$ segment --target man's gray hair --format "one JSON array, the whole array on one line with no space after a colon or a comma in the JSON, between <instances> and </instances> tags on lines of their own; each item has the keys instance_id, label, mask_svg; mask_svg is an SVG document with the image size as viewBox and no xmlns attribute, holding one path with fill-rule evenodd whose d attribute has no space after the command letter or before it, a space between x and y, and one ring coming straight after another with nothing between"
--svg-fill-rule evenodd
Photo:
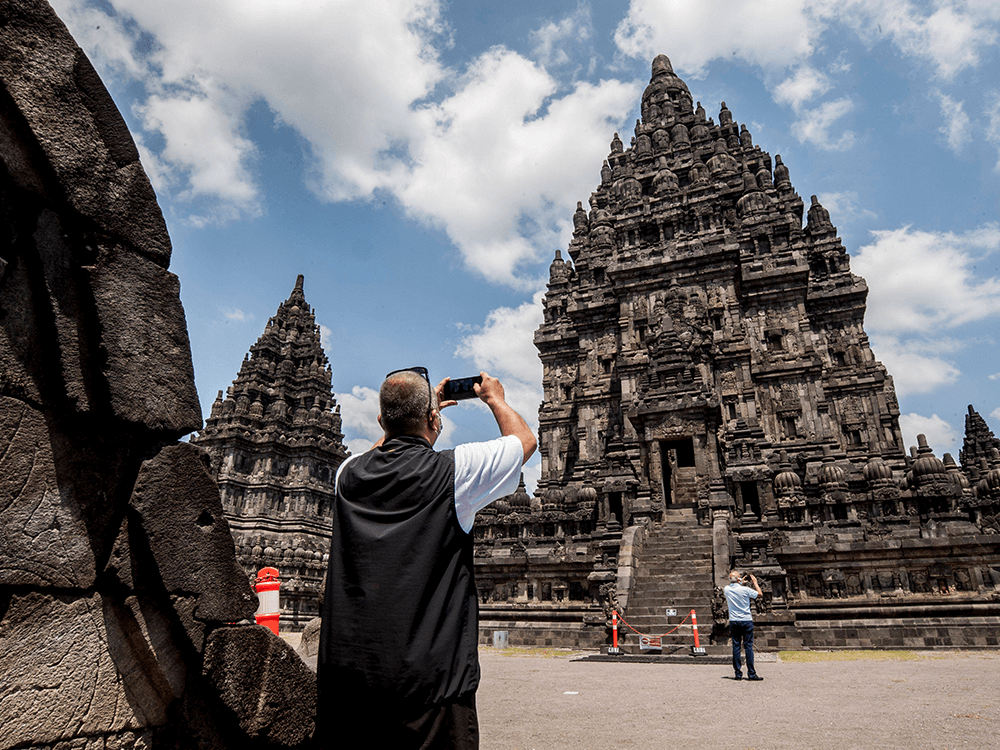
<instances>
[{"instance_id":1,"label":"man's gray hair","mask_svg":"<svg viewBox=\"0 0 1000 750\"><path fill-rule=\"evenodd\" d=\"M381 424L385 432L390 435L411 434L419 432L423 429L430 411L437 408L437 402L427 380L418 373L411 371L401 371L386 379L380 388L379 397Z\"/></svg>"}]
</instances>

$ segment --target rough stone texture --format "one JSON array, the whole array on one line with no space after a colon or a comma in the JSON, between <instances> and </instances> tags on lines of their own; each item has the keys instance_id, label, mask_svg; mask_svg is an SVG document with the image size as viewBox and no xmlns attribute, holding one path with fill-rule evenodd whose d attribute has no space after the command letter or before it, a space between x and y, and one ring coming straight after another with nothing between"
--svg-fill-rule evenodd
<instances>
[{"instance_id":1,"label":"rough stone texture","mask_svg":"<svg viewBox=\"0 0 1000 750\"><path fill-rule=\"evenodd\" d=\"M49 429L43 414L22 401L0 396L0 526L4 531L3 543L0 547L0 585L50 586L86 588L93 585L96 573L94 551L88 543L88 534L74 486L59 481L50 440Z\"/></svg>"},{"instance_id":2,"label":"rough stone texture","mask_svg":"<svg viewBox=\"0 0 1000 750\"><path fill-rule=\"evenodd\" d=\"M319 653L319 643L322 620L318 616L309 621L302 630L300 641L296 651L303 659L311 658L315 659Z\"/></svg>"},{"instance_id":3,"label":"rough stone texture","mask_svg":"<svg viewBox=\"0 0 1000 750\"><path fill-rule=\"evenodd\" d=\"M301 745L312 729L316 685L288 679L290 693L268 686L266 700L225 703L253 688L223 683L231 662L244 673L293 674L287 653L250 634L239 639L243 650L215 649L208 672L201 651L219 628L251 618L258 604L237 561L218 491L202 449L175 441L202 424L177 278L166 270L171 249L163 220L125 125L94 71L50 7L40 0L13 0L0 4L0 218L6 239L0 248L0 662L0 749L163 750L267 749Z\"/></svg>"},{"instance_id":4,"label":"rough stone texture","mask_svg":"<svg viewBox=\"0 0 1000 750\"><path fill-rule=\"evenodd\" d=\"M241 727L250 738L261 738L282 747L296 747L306 742L314 728L316 697L316 676L305 666L292 647L276 636L268 629L256 626L240 626L215 629L206 643L204 669L205 674L225 705L235 712Z\"/></svg>"},{"instance_id":5,"label":"rough stone texture","mask_svg":"<svg viewBox=\"0 0 1000 750\"><path fill-rule=\"evenodd\" d=\"M960 619L980 610L1000 616L1000 454L995 436L970 406L961 468L948 455L939 460L924 439L906 455L892 379L872 353L863 326L867 285L855 274L828 212L813 195L807 211L781 159L762 150L723 102L716 121L695 101L664 55L656 58L630 144L615 135L588 208L578 203L567 260L556 251L535 342L543 365L544 399L539 412L540 481L534 499L520 491L480 512L475 526L477 573L483 622L510 624L512 643L571 621L595 624L594 640L605 641L612 607L624 612L630 624L650 636L670 629L663 609L698 610L704 636L723 637L727 615L713 589L735 565L755 572L765 591L757 615L761 633L793 634L801 621L812 645L842 646L837 621L858 621L862 640L874 637L874 612L898 603L914 615L913 637L923 643L943 641L926 620L934 610ZM633 525L649 529L635 566L620 564Z\"/></svg>"},{"instance_id":6,"label":"rough stone texture","mask_svg":"<svg viewBox=\"0 0 1000 750\"><path fill-rule=\"evenodd\" d=\"M184 314L179 299L178 278L146 258L119 245L102 250L95 263L88 268L97 317L103 336L103 346L108 362L106 373L112 409L120 418L158 430L183 434L200 425L200 408L193 385L194 375ZM198 420L192 425L192 416Z\"/></svg>"},{"instance_id":7,"label":"rough stone texture","mask_svg":"<svg viewBox=\"0 0 1000 750\"><path fill-rule=\"evenodd\" d=\"M57 741L98 734L138 730L166 723L168 704L182 694L185 667L168 633L168 625L156 606L131 598L122 604L95 594L84 597L55 596L32 593L13 597L0 626L0 727L0 748Z\"/></svg>"},{"instance_id":8,"label":"rough stone texture","mask_svg":"<svg viewBox=\"0 0 1000 750\"><path fill-rule=\"evenodd\" d=\"M37 187L47 173L63 188L70 207L104 233L121 237L137 250L166 268L171 253L165 224L153 191L139 161L139 155L125 123L88 59L47 4L36 0L7 0L0 11L0 45L5 50L0 62L0 75L5 91L41 149L44 168L30 164L37 161L17 153L12 172L27 187Z\"/></svg>"},{"instance_id":9,"label":"rough stone texture","mask_svg":"<svg viewBox=\"0 0 1000 750\"><path fill-rule=\"evenodd\" d=\"M331 532L335 472L348 453L343 443L340 411L331 388L332 375L313 313L304 296L301 274L289 298L282 303L249 353L224 399L220 390L204 428L190 441L206 449L212 457L212 472L218 482L240 563L251 578L263 567L278 568L281 580L281 631L297 631L318 614Z\"/></svg>"},{"instance_id":10,"label":"rough stone texture","mask_svg":"<svg viewBox=\"0 0 1000 750\"><path fill-rule=\"evenodd\" d=\"M208 471L207 455L200 449L189 444L181 443L165 447L154 458L144 462L137 479L131 505L145 536L165 589L175 601L175 606L196 648L200 650L202 624L219 624L252 618L257 608L257 598L235 559L231 534L222 510L218 489Z\"/></svg>"}]
</instances>

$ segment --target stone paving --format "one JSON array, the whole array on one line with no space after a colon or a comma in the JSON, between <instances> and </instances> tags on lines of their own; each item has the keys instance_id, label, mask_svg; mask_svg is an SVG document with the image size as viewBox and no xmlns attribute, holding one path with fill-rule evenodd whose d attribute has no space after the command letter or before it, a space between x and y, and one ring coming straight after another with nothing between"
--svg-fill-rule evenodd
<instances>
[{"instance_id":1,"label":"stone paving","mask_svg":"<svg viewBox=\"0 0 1000 750\"><path fill-rule=\"evenodd\" d=\"M899 659L793 662L763 654L757 670L766 679L760 683L735 682L728 666L703 662L694 664L597 662L566 652L522 652L481 649L483 676L478 699L483 750L663 750L667 748L742 750L905 748L911 749L1000 748L1000 651L920 652L916 660Z\"/></svg>"}]
</instances>

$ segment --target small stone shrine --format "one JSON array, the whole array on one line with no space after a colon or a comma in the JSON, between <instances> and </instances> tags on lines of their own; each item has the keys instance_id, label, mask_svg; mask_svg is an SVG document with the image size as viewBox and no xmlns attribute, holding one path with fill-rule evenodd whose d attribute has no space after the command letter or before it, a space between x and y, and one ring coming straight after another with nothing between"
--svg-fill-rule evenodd
<instances>
[{"instance_id":1,"label":"small stone shrine","mask_svg":"<svg viewBox=\"0 0 1000 750\"><path fill-rule=\"evenodd\" d=\"M318 616L331 529L335 471L348 454L343 442L339 409L331 389L331 372L312 309L305 301L301 274L289 298L281 304L244 360L238 376L225 396L219 391L205 426L190 442L205 449L212 458L212 473L219 485L225 515L232 532L240 564L251 579L263 567L275 567L281 574L281 630L301 630L308 620Z\"/></svg>"},{"instance_id":2,"label":"small stone shrine","mask_svg":"<svg viewBox=\"0 0 1000 750\"><path fill-rule=\"evenodd\" d=\"M567 259L557 250L535 340L543 366L544 399L539 412L541 475L535 499L522 491L482 511L475 528L484 643L492 630L509 630L511 642L586 646L606 642L612 605L642 634L663 634L693 608L701 615L702 631L724 638L727 615L718 595L732 565L754 571L766 591L758 611L758 640L766 647L1000 645L1000 535L1000 455L997 440L970 406L960 467L948 454L939 460L924 440L908 455L902 442L892 379L871 351L863 326L868 287L854 273L828 212L813 195L807 209L779 155L771 159L722 102L716 123L693 98L664 55L658 57L628 146L616 133L588 208L578 203Z\"/></svg>"}]
</instances>

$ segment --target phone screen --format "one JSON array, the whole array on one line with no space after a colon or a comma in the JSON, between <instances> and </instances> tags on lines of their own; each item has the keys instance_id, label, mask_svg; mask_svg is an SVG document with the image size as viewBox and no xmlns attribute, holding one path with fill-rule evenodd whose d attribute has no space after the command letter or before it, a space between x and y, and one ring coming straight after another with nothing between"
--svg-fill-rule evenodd
<instances>
[{"instance_id":1,"label":"phone screen","mask_svg":"<svg viewBox=\"0 0 1000 750\"><path fill-rule=\"evenodd\" d=\"M450 380L445 384L442 395L444 400L462 400L476 397L474 386L476 383L481 384L482 380L481 376L459 378Z\"/></svg>"}]
</instances>

